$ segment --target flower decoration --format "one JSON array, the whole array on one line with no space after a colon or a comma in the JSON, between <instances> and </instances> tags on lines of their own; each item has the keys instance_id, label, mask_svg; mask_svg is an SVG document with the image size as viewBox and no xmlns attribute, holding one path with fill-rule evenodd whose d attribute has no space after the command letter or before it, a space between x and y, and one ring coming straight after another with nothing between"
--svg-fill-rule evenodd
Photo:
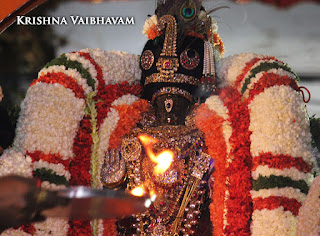
<instances>
[{"instance_id":1,"label":"flower decoration","mask_svg":"<svg viewBox=\"0 0 320 236\"><path fill-rule=\"evenodd\" d=\"M305 116L302 98L299 94L295 75L286 64L272 57L253 54L240 54L220 60L217 65L217 73L220 80L218 94L210 97L196 110L196 125L204 134L208 152L215 160L215 170L210 182L212 202L209 206L214 235L291 235L296 233L298 212L303 206L312 177L312 171L316 165L312 147L308 121ZM0 175L17 174L29 177L34 176L40 177L42 188L57 190L70 185L80 185L103 188L99 178L107 150L119 148L122 137L130 132L142 118L143 113L149 110L148 102L139 98L141 91L139 65L139 57L121 52L107 52L97 49L86 49L79 52L67 53L54 60L39 72L39 77L32 84L23 103L17 127L17 135L12 149L6 150L0 160ZM44 234L71 235L103 235L116 234L115 220L75 221L58 220L50 218L43 222L8 230L3 234L12 235ZM147 26L156 26L156 17L151 17ZM219 47L218 35L216 41Z\"/></svg>"},{"instance_id":2,"label":"flower decoration","mask_svg":"<svg viewBox=\"0 0 320 236\"><path fill-rule=\"evenodd\" d=\"M320 197L319 199L320 193L320 176L319 176L314 179L314 180L311 186L307 197L303 205L300 209L298 217L298 227L297 234L298 236L307 235L319 235L320 233L319 216L320 218Z\"/></svg>"},{"instance_id":3,"label":"flower decoration","mask_svg":"<svg viewBox=\"0 0 320 236\"><path fill-rule=\"evenodd\" d=\"M217 65L217 74L220 79L218 95L212 96L198 109L196 120L197 127L204 132L209 154L215 158L215 171L213 175L212 205L210 206L211 218L213 225L213 234L222 235L295 235L297 227L297 218L299 210L305 200L312 178L312 172L317 166L314 153L311 144L311 137L308 120L305 114L302 97L298 92L297 77L286 64L273 57L254 54L240 54L220 60Z\"/></svg>"},{"instance_id":4,"label":"flower decoration","mask_svg":"<svg viewBox=\"0 0 320 236\"><path fill-rule=\"evenodd\" d=\"M145 21L145 22L142 33L147 36L149 40L152 40L157 37L159 33L157 29L157 23L158 25L157 17L158 16L154 15L150 17Z\"/></svg>"}]
</instances>

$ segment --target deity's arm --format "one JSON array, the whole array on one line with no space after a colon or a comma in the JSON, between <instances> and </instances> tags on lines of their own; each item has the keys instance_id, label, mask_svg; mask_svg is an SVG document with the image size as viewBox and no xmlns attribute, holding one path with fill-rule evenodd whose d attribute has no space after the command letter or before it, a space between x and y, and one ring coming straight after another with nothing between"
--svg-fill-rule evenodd
<instances>
[{"instance_id":1,"label":"deity's arm","mask_svg":"<svg viewBox=\"0 0 320 236\"><path fill-rule=\"evenodd\" d=\"M286 64L272 57L253 54L240 54L218 61L217 71L220 93L209 98L205 104L205 109L212 113L211 117L217 117L213 120L218 124L216 130L221 129L222 144L219 149L211 140L211 150L214 150L216 155L209 153L214 157L220 156L216 162L216 178L220 178L224 185L218 184L214 185L213 201L219 206L212 218L217 231L245 235L293 235L296 231L297 215L307 193L312 177L312 171L316 166L309 128L309 123L302 97L299 93L299 88L296 81L296 76ZM211 139L217 139L217 132Z\"/></svg>"}]
</instances>

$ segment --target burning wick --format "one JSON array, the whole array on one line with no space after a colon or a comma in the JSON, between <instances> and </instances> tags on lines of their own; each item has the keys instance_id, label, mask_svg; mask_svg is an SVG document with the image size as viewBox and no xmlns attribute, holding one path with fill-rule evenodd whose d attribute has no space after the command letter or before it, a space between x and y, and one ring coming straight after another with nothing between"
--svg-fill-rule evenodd
<instances>
[{"instance_id":1,"label":"burning wick","mask_svg":"<svg viewBox=\"0 0 320 236\"><path fill-rule=\"evenodd\" d=\"M155 155L154 152L153 153L152 148L153 144L157 143L157 140L147 135L139 135L138 137L144 146L146 150L147 154L153 162L157 163L157 165L154 170L155 175L164 173L170 166L172 162L174 155L174 153L170 150L165 150L160 153L161 154Z\"/></svg>"}]
</instances>

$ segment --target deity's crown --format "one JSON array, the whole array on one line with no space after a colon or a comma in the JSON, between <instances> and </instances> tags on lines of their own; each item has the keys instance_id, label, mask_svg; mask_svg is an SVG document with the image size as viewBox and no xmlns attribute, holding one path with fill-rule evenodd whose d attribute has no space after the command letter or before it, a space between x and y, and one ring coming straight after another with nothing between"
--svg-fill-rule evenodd
<instances>
[{"instance_id":1,"label":"deity's crown","mask_svg":"<svg viewBox=\"0 0 320 236\"><path fill-rule=\"evenodd\" d=\"M158 91L163 90L163 87L174 87L178 89L169 89L166 91L182 91L180 95L184 97L188 93L194 97L199 97L206 96L214 90L215 84L215 75L214 60L219 57L223 50L223 45L221 40L217 40L218 36L216 23L208 14L202 6L202 0L158 0L158 5L154 15L146 20L143 33L147 35L150 40L146 44L144 48L140 59L140 63L142 71L142 83L144 87L144 97L150 100L154 100L154 96ZM215 47L219 50L214 51Z\"/></svg>"}]
</instances>

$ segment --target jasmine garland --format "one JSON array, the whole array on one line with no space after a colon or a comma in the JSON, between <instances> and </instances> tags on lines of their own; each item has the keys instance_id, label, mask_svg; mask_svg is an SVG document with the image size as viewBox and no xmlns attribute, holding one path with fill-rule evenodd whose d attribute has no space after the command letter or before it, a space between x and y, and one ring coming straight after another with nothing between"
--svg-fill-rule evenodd
<instances>
[{"instance_id":1,"label":"jasmine garland","mask_svg":"<svg viewBox=\"0 0 320 236\"><path fill-rule=\"evenodd\" d=\"M113 16L109 17L99 16L88 16L84 17L80 16L75 16L71 15L68 20L68 18L64 16L60 17L61 16L54 17L56 16L35 16L31 17L27 16L17 16L17 25L67 25L70 23L74 25L134 25L135 23L134 17L129 17Z\"/></svg>"}]
</instances>

